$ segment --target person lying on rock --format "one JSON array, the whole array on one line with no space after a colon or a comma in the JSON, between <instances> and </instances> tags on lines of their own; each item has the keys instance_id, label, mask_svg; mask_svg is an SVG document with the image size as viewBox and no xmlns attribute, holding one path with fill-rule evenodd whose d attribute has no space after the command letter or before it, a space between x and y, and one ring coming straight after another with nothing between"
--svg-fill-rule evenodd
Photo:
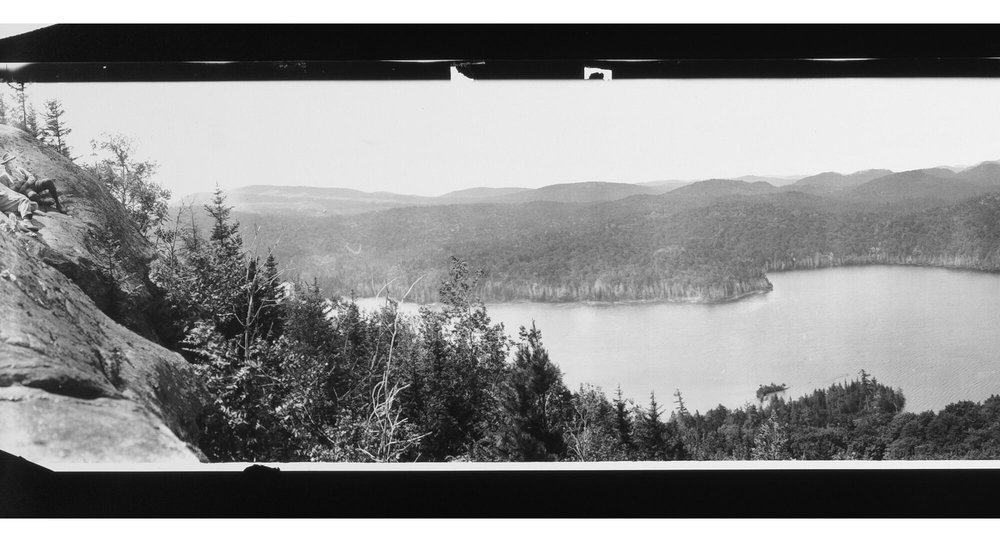
<instances>
[{"instance_id":1,"label":"person lying on rock","mask_svg":"<svg viewBox=\"0 0 1000 542\"><path fill-rule=\"evenodd\" d=\"M47 192L54 202L57 211L64 212L60 203L57 190L53 179L39 179L25 169L13 163L17 156L11 153L6 153L0 160L0 182L15 191L27 196L30 200L40 204L42 200L43 193Z\"/></svg>"},{"instance_id":2,"label":"person lying on rock","mask_svg":"<svg viewBox=\"0 0 1000 542\"><path fill-rule=\"evenodd\" d=\"M37 203L32 201L25 195L15 191L11 188L0 177L0 216L6 217L8 214L15 219L14 223L21 231L30 232L38 231L38 227L32 224L31 220L34 214L37 210ZM21 219L17 222L15 213L19 214Z\"/></svg>"}]
</instances>

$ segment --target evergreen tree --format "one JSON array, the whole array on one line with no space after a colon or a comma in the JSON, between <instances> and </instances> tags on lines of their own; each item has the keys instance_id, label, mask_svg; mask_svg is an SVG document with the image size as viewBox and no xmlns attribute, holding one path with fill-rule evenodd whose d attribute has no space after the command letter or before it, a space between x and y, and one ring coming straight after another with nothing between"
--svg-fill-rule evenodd
<instances>
[{"instance_id":1,"label":"evergreen tree","mask_svg":"<svg viewBox=\"0 0 1000 542\"><path fill-rule=\"evenodd\" d=\"M687 419L691 417L691 415L687 409L685 404L683 398L681 391L677 389L674 394L676 407L676 411L679 417L682 421Z\"/></svg>"},{"instance_id":2,"label":"evergreen tree","mask_svg":"<svg viewBox=\"0 0 1000 542\"><path fill-rule=\"evenodd\" d=\"M675 412L671 413L670 422L667 427L669 435L668 440L668 448L674 452L684 450L693 454L695 459L701 459L702 448L701 443L702 438L701 427L704 421L702 416L692 415L686 407L681 391L677 389L674 394L676 407Z\"/></svg>"},{"instance_id":3,"label":"evergreen tree","mask_svg":"<svg viewBox=\"0 0 1000 542\"><path fill-rule=\"evenodd\" d=\"M202 240L197 229L192 227L185 240L185 250L169 282L177 289L169 292L185 333L183 344L189 358L196 363L214 399L213 407L202 422L206 453L221 459L280 460L307 456L300 445L301 435L280 408L288 403L286 374L293 374L297 361L323 368L315 359L296 350L322 342L302 326L318 324L303 315L317 313L317 319L324 319L323 304L317 288L306 297L306 308L293 306L296 319L290 328L298 333L295 342L274 345L273 327L265 327L264 311L274 309L279 302L276 288L277 264L273 257L262 267L256 257L247 257L237 223L230 218L230 207L225 204L225 194L217 187L212 203L204 207L214 221L209 239ZM293 381L299 385L310 380L303 378Z\"/></svg>"},{"instance_id":4,"label":"evergreen tree","mask_svg":"<svg viewBox=\"0 0 1000 542\"><path fill-rule=\"evenodd\" d=\"M619 444L625 453L631 453L634 447L632 437L633 427L632 420L627 403L623 400L621 387L617 386L616 395L614 400L615 428Z\"/></svg>"},{"instance_id":5,"label":"evergreen tree","mask_svg":"<svg viewBox=\"0 0 1000 542\"><path fill-rule=\"evenodd\" d=\"M461 362L456 354L455 345L450 341L445 319L442 313L422 308L419 321L419 355L405 363L404 369L409 386L403 393L405 415L416 424L420 431L428 434L421 444L419 452L422 457L432 460L440 460L465 456L470 452L474 442L481 438L477 426L477 414L472 406L476 393L472 388L471 364Z\"/></svg>"},{"instance_id":6,"label":"evergreen tree","mask_svg":"<svg viewBox=\"0 0 1000 542\"><path fill-rule=\"evenodd\" d=\"M242 293L248 288L252 288L252 280L256 273L256 262L245 257L242 238L239 232L239 223L230 219L231 206L225 204L226 196L217 185L211 204L203 206L213 220L213 225L207 242L204 246L208 254L194 260L195 266L191 271L195 274L195 290L201 304L214 324L214 329L228 339L241 335L246 330L239 316L245 314L247 298Z\"/></svg>"},{"instance_id":7,"label":"evergreen tree","mask_svg":"<svg viewBox=\"0 0 1000 542\"><path fill-rule=\"evenodd\" d=\"M47 143L47 135L39 124L37 111L35 109L33 104L28 104L24 127L24 130L34 138Z\"/></svg>"},{"instance_id":8,"label":"evergreen tree","mask_svg":"<svg viewBox=\"0 0 1000 542\"><path fill-rule=\"evenodd\" d=\"M122 285L126 283L130 275L123 264L126 259L124 255L124 248L121 239L108 224L97 227L92 231L94 252L98 257L95 263L108 289L105 301L100 307L104 313L110 316L120 323L134 310L134 300L123 292Z\"/></svg>"},{"instance_id":9,"label":"evergreen tree","mask_svg":"<svg viewBox=\"0 0 1000 542\"><path fill-rule=\"evenodd\" d=\"M433 460L453 458L492 460L500 459L499 449L505 424L503 398L506 394L507 374L506 360L510 344L501 324L492 324L484 305L473 293L480 274L471 273L466 263L453 258L451 274L440 288L441 310L424 309L420 312L418 353L411 359L404 361L402 368L408 383L401 396L405 416L415 424L419 433L428 435L420 443L419 456Z\"/></svg>"},{"instance_id":10,"label":"evergreen tree","mask_svg":"<svg viewBox=\"0 0 1000 542\"><path fill-rule=\"evenodd\" d=\"M554 460L565 452L562 413L569 395L562 381L561 372L551 361L547 352L541 343L541 334L533 322L531 329L520 328L520 342L516 349L510 376L511 390L506 405L510 422L504 440L511 459L529 461Z\"/></svg>"},{"instance_id":11,"label":"evergreen tree","mask_svg":"<svg viewBox=\"0 0 1000 542\"><path fill-rule=\"evenodd\" d=\"M666 440L665 435L666 429L665 425L661 419L662 411L655 399L655 392L650 392L650 403L647 409L638 412L637 421L635 428L635 444L640 458L646 460L659 460L666 459Z\"/></svg>"},{"instance_id":12,"label":"evergreen tree","mask_svg":"<svg viewBox=\"0 0 1000 542\"><path fill-rule=\"evenodd\" d=\"M199 353L199 341L207 339L209 335L218 334L220 340L229 341L241 336L242 346L239 350L241 357L256 334L253 309L260 309L259 301L260 293L258 262L253 258L247 258L242 246L237 224L230 224L224 194L218 190L212 204L205 208L220 221L213 230L213 237L205 240L192 217L190 228L180 232L180 248L173 251L171 260L156 268L155 278L166 295L166 315L172 323L162 334L180 341L189 358L196 362L203 358ZM196 327L203 328L199 335L190 333Z\"/></svg>"},{"instance_id":13,"label":"evergreen tree","mask_svg":"<svg viewBox=\"0 0 1000 542\"><path fill-rule=\"evenodd\" d=\"M880 400L878 382L868 373L863 369L859 372L861 387L861 392L863 397L862 402L862 407L863 411L872 411L877 413L880 409Z\"/></svg>"},{"instance_id":14,"label":"evergreen tree","mask_svg":"<svg viewBox=\"0 0 1000 542\"><path fill-rule=\"evenodd\" d=\"M309 288L299 284L294 285L290 296L282 301L283 333L274 343L273 354L267 357L265 363L273 367L280 385L281 393L276 410L283 426L296 435L297 446L305 456L314 459L338 459L339 453L332 450L338 447L338 414L346 406L338 402L350 385L338 361L338 341L334 326L327 314L328 305L314 282Z\"/></svg>"},{"instance_id":15,"label":"evergreen tree","mask_svg":"<svg viewBox=\"0 0 1000 542\"><path fill-rule=\"evenodd\" d=\"M231 219L232 206L226 205L226 197L221 188L217 184L213 193L211 204L203 206L212 219L212 227L209 238L212 241L218 243L229 252L238 251L242 246L242 239L239 233L239 222Z\"/></svg>"},{"instance_id":16,"label":"evergreen tree","mask_svg":"<svg viewBox=\"0 0 1000 542\"><path fill-rule=\"evenodd\" d=\"M70 152L70 147L66 144L65 137L73 131L66 126L62 118L65 112L58 100L50 100L44 103L46 108L44 113L45 121L44 130L50 145L58 152L67 158L72 159Z\"/></svg>"},{"instance_id":17,"label":"evergreen tree","mask_svg":"<svg viewBox=\"0 0 1000 542\"><path fill-rule=\"evenodd\" d=\"M334 339L331 334L333 328L330 320L327 316L328 306L322 292L315 281L307 287L300 284L294 285L291 296L282 307L285 318L283 324L284 331L283 336L298 353L316 357L330 356L336 352ZM359 317L356 305L349 307L347 318L354 324Z\"/></svg>"},{"instance_id":18,"label":"evergreen tree","mask_svg":"<svg viewBox=\"0 0 1000 542\"><path fill-rule=\"evenodd\" d=\"M282 332L282 306L280 302L283 296L281 289L280 275L277 262L273 252L269 251L268 256L265 261L261 277L258 295L260 306L259 324L262 336L270 340L280 336Z\"/></svg>"}]
</instances>

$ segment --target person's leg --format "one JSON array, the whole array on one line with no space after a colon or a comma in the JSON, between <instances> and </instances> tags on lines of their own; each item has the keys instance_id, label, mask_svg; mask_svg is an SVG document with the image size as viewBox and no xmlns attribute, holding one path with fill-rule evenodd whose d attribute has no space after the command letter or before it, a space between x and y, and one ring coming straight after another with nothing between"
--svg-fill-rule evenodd
<instances>
[{"instance_id":1,"label":"person's leg","mask_svg":"<svg viewBox=\"0 0 1000 542\"><path fill-rule=\"evenodd\" d=\"M7 197L6 198L4 194L0 194L0 214L4 214L11 213L17 211L20 204L20 200Z\"/></svg>"},{"instance_id":2,"label":"person's leg","mask_svg":"<svg viewBox=\"0 0 1000 542\"><path fill-rule=\"evenodd\" d=\"M23 218L19 225L23 230L31 232L39 231L37 230L40 229L31 222L34 212L38 208L38 204L25 197L18 207L19 212Z\"/></svg>"},{"instance_id":3,"label":"person's leg","mask_svg":"<svg viewBox=\"0 0 1000 542\"><path fill-rule=\"evenodd\" d=\"M63 212L59 199L57 190L54 179L44 179L35 182L35 187L40 199L42 194L47 191L49 196L53 199L57 211Z\"/></svg>"},{"instance_id":4,"label":"person's leg","mask_svg":"<svg viewBox=\"0 0 1000 542\"><path fill-rule=\"evenodd\" d=\"M23 231L38 231L38 227L32 224L30 220L37 205L24 196L7 190L6 194L0 194L0 212L5 213L12 213L15 211L22 217L18 225Z\"/></svg>"},{"instance_id":5,"label":"person's leg","mask_svg":"<svg viewBox=\"0 0 1000 542\"><path fill-rule=\"evenodd\" d=\"M34 212L37 208L38 204L32 201L26 197L18 203L18 211L23 218L30 220L33 216Z\"/></svg>"}]
</instances>

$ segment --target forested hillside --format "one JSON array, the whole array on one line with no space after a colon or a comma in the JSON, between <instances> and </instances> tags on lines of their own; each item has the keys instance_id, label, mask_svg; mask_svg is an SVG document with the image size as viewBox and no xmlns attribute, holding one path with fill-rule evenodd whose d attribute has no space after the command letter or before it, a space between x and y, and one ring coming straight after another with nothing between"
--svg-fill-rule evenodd
<instances>
[{"instance_id":1,"label":"forested hillside","mask_svg":"<svg viewBox=\"0 0 1000 542\"><path fill-rule=\"evenodd\" d=\"M369 296L391 281L394 288L412 288L412 301L436 300L436 285L444 276L451 257L458 257L487 272L479 293L487 300L572 301L656 300L716 302L771 289L766 273L770 271L862 264L932 265L993 271L1000 270L997 229L1000 218L1000 195L988 193L945 205L938 191L915 191L915 198L857 197L860 189L884 194L901 181L891 174L830 197L765 187L739 181L711 181L691 185L663 195L642 195L596 204L537 202L515 205L470 204L399 208L347 217L313 218L289 216L238 215L245 226L257 224L263 243L277 243L276 253L306 277L315 277L329 291ZM981 183L972 193L988 191ZM955 189L973 185L963 180Z\"/></svg>"},{"instance_id":2,"label":"forested hillside","mask_svg":"<svg viewBox=\"0 0 1000 542\"><path fill-rule=\"evenodd\" d=\"M250 187L234 209L248 237L270 247L302 278L315 278L328 291L369 297L385 286L398 293L411 288L410 300L424 302L437 300L436 285L443 279L452 256L486 272L478 293L488 301L662 300L692 302L719 302L770 290L769 271L861 264L903 264L944 266L992 271L999 269L993 227L998 210L994 192L1000 192L1000 163L988 162L957 172L942 167L899 172L876 168L847 174L826 171L779 187L759 180L710 179L677 187L600 182L557 184L535 189L470 189L432 199L329 189ZM324 214L323 205L342 206ZM287 212L292 204L302 207L298 212Z\"/></svg>"},{"instance_id":3,"label":"forested hillside","mask_svg":"<svg viewBox=\"0 0 1000 542\"><path fill-rule=\"evenodd\" d=\"M500 195L480 200L485 203L522 203L540 201L567 202L587 202L610 201L640 194L653 194L660 193L670 190L669 186L663 188L651 186L643 186L625 183L599 182L579 182L549 185L533 190L520 191L504 195Z\"/></svg>"},{"instance_id":4,"label":"forested hillside","mask_svg":"<svg viewBox=\"0 0 1000 542\"><path fill-rule=\"evenodd\" d=\"M861 171L846 175L835 172L826 172L803 178L792 184L791 188L797 190L811 188L826 192L830 192L859 185L893 173L892 171L883 169Z\"/></svg>"}]
</instances>

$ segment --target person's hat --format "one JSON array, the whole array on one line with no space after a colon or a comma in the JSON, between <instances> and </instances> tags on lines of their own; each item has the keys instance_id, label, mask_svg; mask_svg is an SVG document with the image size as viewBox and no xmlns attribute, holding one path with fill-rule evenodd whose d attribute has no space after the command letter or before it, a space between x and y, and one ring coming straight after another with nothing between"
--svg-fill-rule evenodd
<instances>
[{"instance_id":1,"label":"person's hat","mask_svg":"<svg viewBox=\"0 0 1000 542\"><path fill-rule=\"evenodd\" d=\"M5 155L0 159L0 165L2 165L15 159L16 157L17 156L12 153L7 153L3 154Z\"/></svg>"}]
</instances>

